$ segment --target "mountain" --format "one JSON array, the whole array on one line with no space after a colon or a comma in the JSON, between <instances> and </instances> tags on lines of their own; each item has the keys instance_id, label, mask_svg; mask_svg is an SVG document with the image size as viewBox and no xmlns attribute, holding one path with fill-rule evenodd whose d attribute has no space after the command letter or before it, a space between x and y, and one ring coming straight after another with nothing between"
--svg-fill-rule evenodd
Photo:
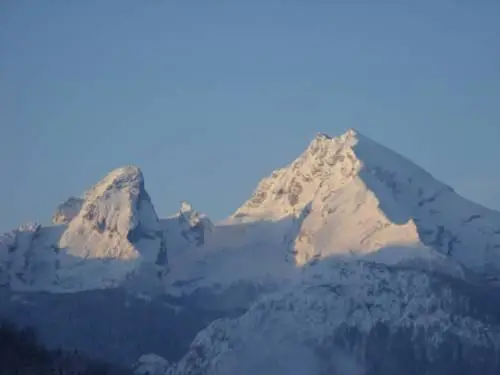
<instances>
[{"instance_id":1,"label":"mountain","mask_svg":"<svg viewBox=\"0 0 500 375\"><path fill-rule=\"evenodd\" d=\"M364 257L385 248L430 249L437 253L434 257L464 265L467 269L492 282L498 282L500 274L500 213L478 205L460 196L450 187L438 181L424 170L402 156L351 129L341 136L333 138L321 133L317 135L304 152L288 166L277 170L260 182L251 198L246 202L229 218L215 227L211 236L202 248L189 254L171 258L172 272L166 278L171 288L182 285L181 294L202 288L246 282L267 284L293 278L302 266L332 257L347 256ZM404 255L421 256L413 251L405 251ZM424 258L430 253L425 249Z\"/></svg>"},{"instance_id":2,"label":"mountain","mask_svg":"<svg viewBox=\"0 0 500 375\"><path fill-rule=\"evenodd\" d=\"M497 291L438 274L402 267L352 260L344 262L326 261L319 267L306 266L308 271L301 283L262 298L239 318L217 320L197 335L186 355L164 373L170 375L207 375L252 374L273 375L306 374L369 375L398 374L413 375L426 374L433 375L498 374L500 353L500 302Z\"/></svg>"},{"instance_id":3,"label":"mountain","mask_svg":"<svg viewBox=\"0 0 500 375\"><path fill-rule=\"evenodd\" d=\"M183 201L178 213L166 219L161 219L161 225L164 232L167 237L170 247L175 250L182 251L188 248L198 247L204 245L207 237L210 236L214 229L214 225L206 215L195 210L192 205L185 201Z\"/></svg>"},{"instance_id":4,"label":"mountain","mask_svg":"<svg viewBox=\"0 0 500 375\"><path fill-rule=\"evenodd\" d=\"M183 204L180 214L159 220L145 187L144 176L138 167L126 166L112 171L79 198L71 198L56 209L54 225L44 226L36 223L24 225L0 238L0 315L21 325L34 327L49 349L62 348L71 351L75 349L91 357L130 366L142 353L156 351L173 361L180 358L197 332L213 320L225 315L226 311L200 309L187 303L168 300L164 290L163 279L168 270L167 248L181 252L191 245L195 247L212 228L209 219Z\"/></svg>"},{"instance_id":5,"label":"mountain","mask_svg":"<svg viewBox=\"0 0 500 375\"><path fill-rule=\"evenodd\" d=\"M403 157L353 130L335 139L321 133L314 139L305 152L288 167L277 171L260 183L252 198L239 209L232 219L247 222L265 220L276 221L291 216L300 219L300 228L293 245L296 264L304 264L316 258L322 258L343 252L366 253L388 246L425 245L454 258L486 276L496 279L500 273L500 213L485 208L461 197L449 187L433 178L430 174Z\"/></svg>"},{"instance_id":6,"label":"mountain","mask_svg":"<svg viewBox=\"0 0 500 375\"><path fill-rule=\"evenodd\" d=\"M87 191L82 199L72 198L59 207L53 221L60 224L46 227L36 224L21 227L4 236L0 243L0 268L3 280L14 290L25 290L70 291L115 287L142 273L154 274L160 280L167 266L165 239L157 215L144 186L144 178L139 168L128 166L111 171L104 179Z\"/></svg>"},{"instance_id":7,"label":"mountain","mask_svg":"<svg viewBox=\"0 0 500 375\"><path fill-rule=\"evenodd\" d=\"M84 202L84 199L76 197L69 197L65 202L58 206L56 211L53 216L52 221L54 225L61 224L68 224L74 217L78 215L81 209Z\"/></svg>"},{"instance_id":8,"label":"mountain","mask_svg":"<svg viewBox=\"0 0 500 375\"><path fill-rule=\"evenodd\" d=\"M407 159L351 129L341 136L333 138L320 132L302 154L287 167L277 170L259 183L252 197L227 219L216 225L185 201L176 215L159 220L144 186L144 177L138 168L130 166L114 170L80 198L71 198L58 207L51 226L28 225L12 232L0 240L0 279L15 289L24 288L42 290L84 290L117 286L136 276L156 274L159 281L164 280L167 291L175 295L245 283L266 286L294 278L303 265L330 257L347 256L364 256L388 247L405 248L430 248L450 258L490 281L498 282L500 273L500 214L462 198L450 188ZM169 270L167 274L167 247Z\"/></svg>"},{"instance_id":9,"label":"mountain","mask_svg":"<svg viewBox=\"0 0 500 375\"><path fill-rule=\"evenodd\" d=\"M407 159L351 129L337 138L319 133L299 157L260 182L251 198L225 220L215 224L185 201L175 215L160 219L145 188L144 177L138 167L127 166L111 172L79 198L71 198L56 209L52 225L27 224L0 238L0 314L25 325L35 326L49 347L78 348L95 357L131 365L138 359L136 371L151 370L176 374L266 373L272 358L279 359L275 373L312 373L342 373L338 366L345 366L349 373L412 373L410 363L422 373L456 373L455 362L466 373L498 371L499 314L497 285L500 280L500 213L470 202Z\"/></svg>"}]
</instances>

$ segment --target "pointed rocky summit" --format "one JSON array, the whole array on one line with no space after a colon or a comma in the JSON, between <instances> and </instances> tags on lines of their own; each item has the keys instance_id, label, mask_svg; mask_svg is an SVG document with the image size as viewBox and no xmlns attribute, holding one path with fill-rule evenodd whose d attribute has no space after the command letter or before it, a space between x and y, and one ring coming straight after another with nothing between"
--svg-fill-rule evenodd
<instances>
[{"instance_id":1,"label":"pointed rocky summit","mask_svg":"<svg viewBox=\"0 0 500 375\"><path fill-rule=\"evenodd\" d=\"M20 289L60 290L81 290L105 288L118 286L135 275L146 274L158 279L166 272L167 262L166 245L157 215L144 186L144 179L139 167L127 166L113 171L84 194L83 199L71 198L59 207L54 217L57 226L21 228L12 232L0 240L0 272L13 288Z\"/></svg>"},{"instance_id":2,"label":"pointed rocky summit","mask_svg":"<svg viewBox=\"0 0 500 375\"><path fill-rule=\"evenodd\" d=\"M287 167L277 170L260 182L253 195L229 220L235 223L250 223L264 220L269 222L288 221L292 223L284 233L277 233L278 237L293 240L290 249L299 265L312 260L338 254L371 252L389 246L428 246L465 264L476 271L493 278L500 274L500 214L462 198L448 186L436 180L430 174L407 159L354 130L350 129L341 136L333 137L320 133L314 138L305 151Z\"/></svg>"}]
</instances>

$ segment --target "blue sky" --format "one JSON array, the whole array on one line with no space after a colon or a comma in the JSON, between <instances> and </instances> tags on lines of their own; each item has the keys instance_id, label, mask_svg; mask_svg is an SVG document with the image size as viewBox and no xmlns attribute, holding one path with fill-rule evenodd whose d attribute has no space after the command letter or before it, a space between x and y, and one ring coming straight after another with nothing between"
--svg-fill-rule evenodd
<instances>
[{"instance_id":1,"label":"blue sky","mask_svg":"<svg viewBox=\"0 0 500 375\"><path fill-rule=\"evenodd\" d=\"M500 3L494 0L390 1L259 0L245 1L86 1L1 1L0 6L0 230L6 230L28 220L48 221L56 205L71 195L79 195L113 168L126 164L137 164L144 170L146 186L160 215L175 213L184 198L215 219L221 219L237 208L251 193L260 178L295 158L319 130L336 136L351 127L405 155L466 196L492 207L500 208L500 28Z\"/></svg>"}]
</instances>

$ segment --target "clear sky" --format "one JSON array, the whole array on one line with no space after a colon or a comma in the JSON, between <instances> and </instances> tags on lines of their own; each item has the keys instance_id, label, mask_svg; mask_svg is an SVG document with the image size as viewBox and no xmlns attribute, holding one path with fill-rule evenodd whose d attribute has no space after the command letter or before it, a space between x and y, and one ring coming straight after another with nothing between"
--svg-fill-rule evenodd
<instances>
[{"instance_id":1,"label":"clear sky","mask_svg":"<svg viewBox=\"0 0 500 375\"><path fill-rule=\"evenodd\" d=\"M500 4L499 0L379 1L290 0L120 1L25 1L3 0L0 9L0 232L29 220L49 221L55 207L70 195L78 195L115 167L133 163L143 168L147 188L160 215L174 214L183 198L215 219L224 218L248 198L260 178L297 157L317 131L337 135L352 127L408 157L464 195L489 206L500 209Z\"/></svg>"}]
</instances>

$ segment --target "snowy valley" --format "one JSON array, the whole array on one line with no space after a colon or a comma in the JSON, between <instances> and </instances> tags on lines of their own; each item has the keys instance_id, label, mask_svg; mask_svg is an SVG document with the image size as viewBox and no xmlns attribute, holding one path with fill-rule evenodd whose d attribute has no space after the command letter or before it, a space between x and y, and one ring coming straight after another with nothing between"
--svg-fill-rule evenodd
<instances>
[{"instance_id":1,"label":"snowy valley","mask_svg":"<svg viewBox=\"0 0 500 375\"><path fill-rule=\"evenodd\" d=\"M140 169L131 165L114 170L80 197L71 197L57 208L51 226L25 225L0 237L0 315L37 328L51 347L77 348L91 355L131 366L141 355L146 354L135 366L136 373L183 374L387 374L498 374L500 370L500 213L467 200L409 160L352 129L335 138L319 133L297 159L260 181L252 197L226 219L217 224L183 201L177 214L164 218L159 217L147 192L145 179Z\"/></svg>"}]
</instances>

